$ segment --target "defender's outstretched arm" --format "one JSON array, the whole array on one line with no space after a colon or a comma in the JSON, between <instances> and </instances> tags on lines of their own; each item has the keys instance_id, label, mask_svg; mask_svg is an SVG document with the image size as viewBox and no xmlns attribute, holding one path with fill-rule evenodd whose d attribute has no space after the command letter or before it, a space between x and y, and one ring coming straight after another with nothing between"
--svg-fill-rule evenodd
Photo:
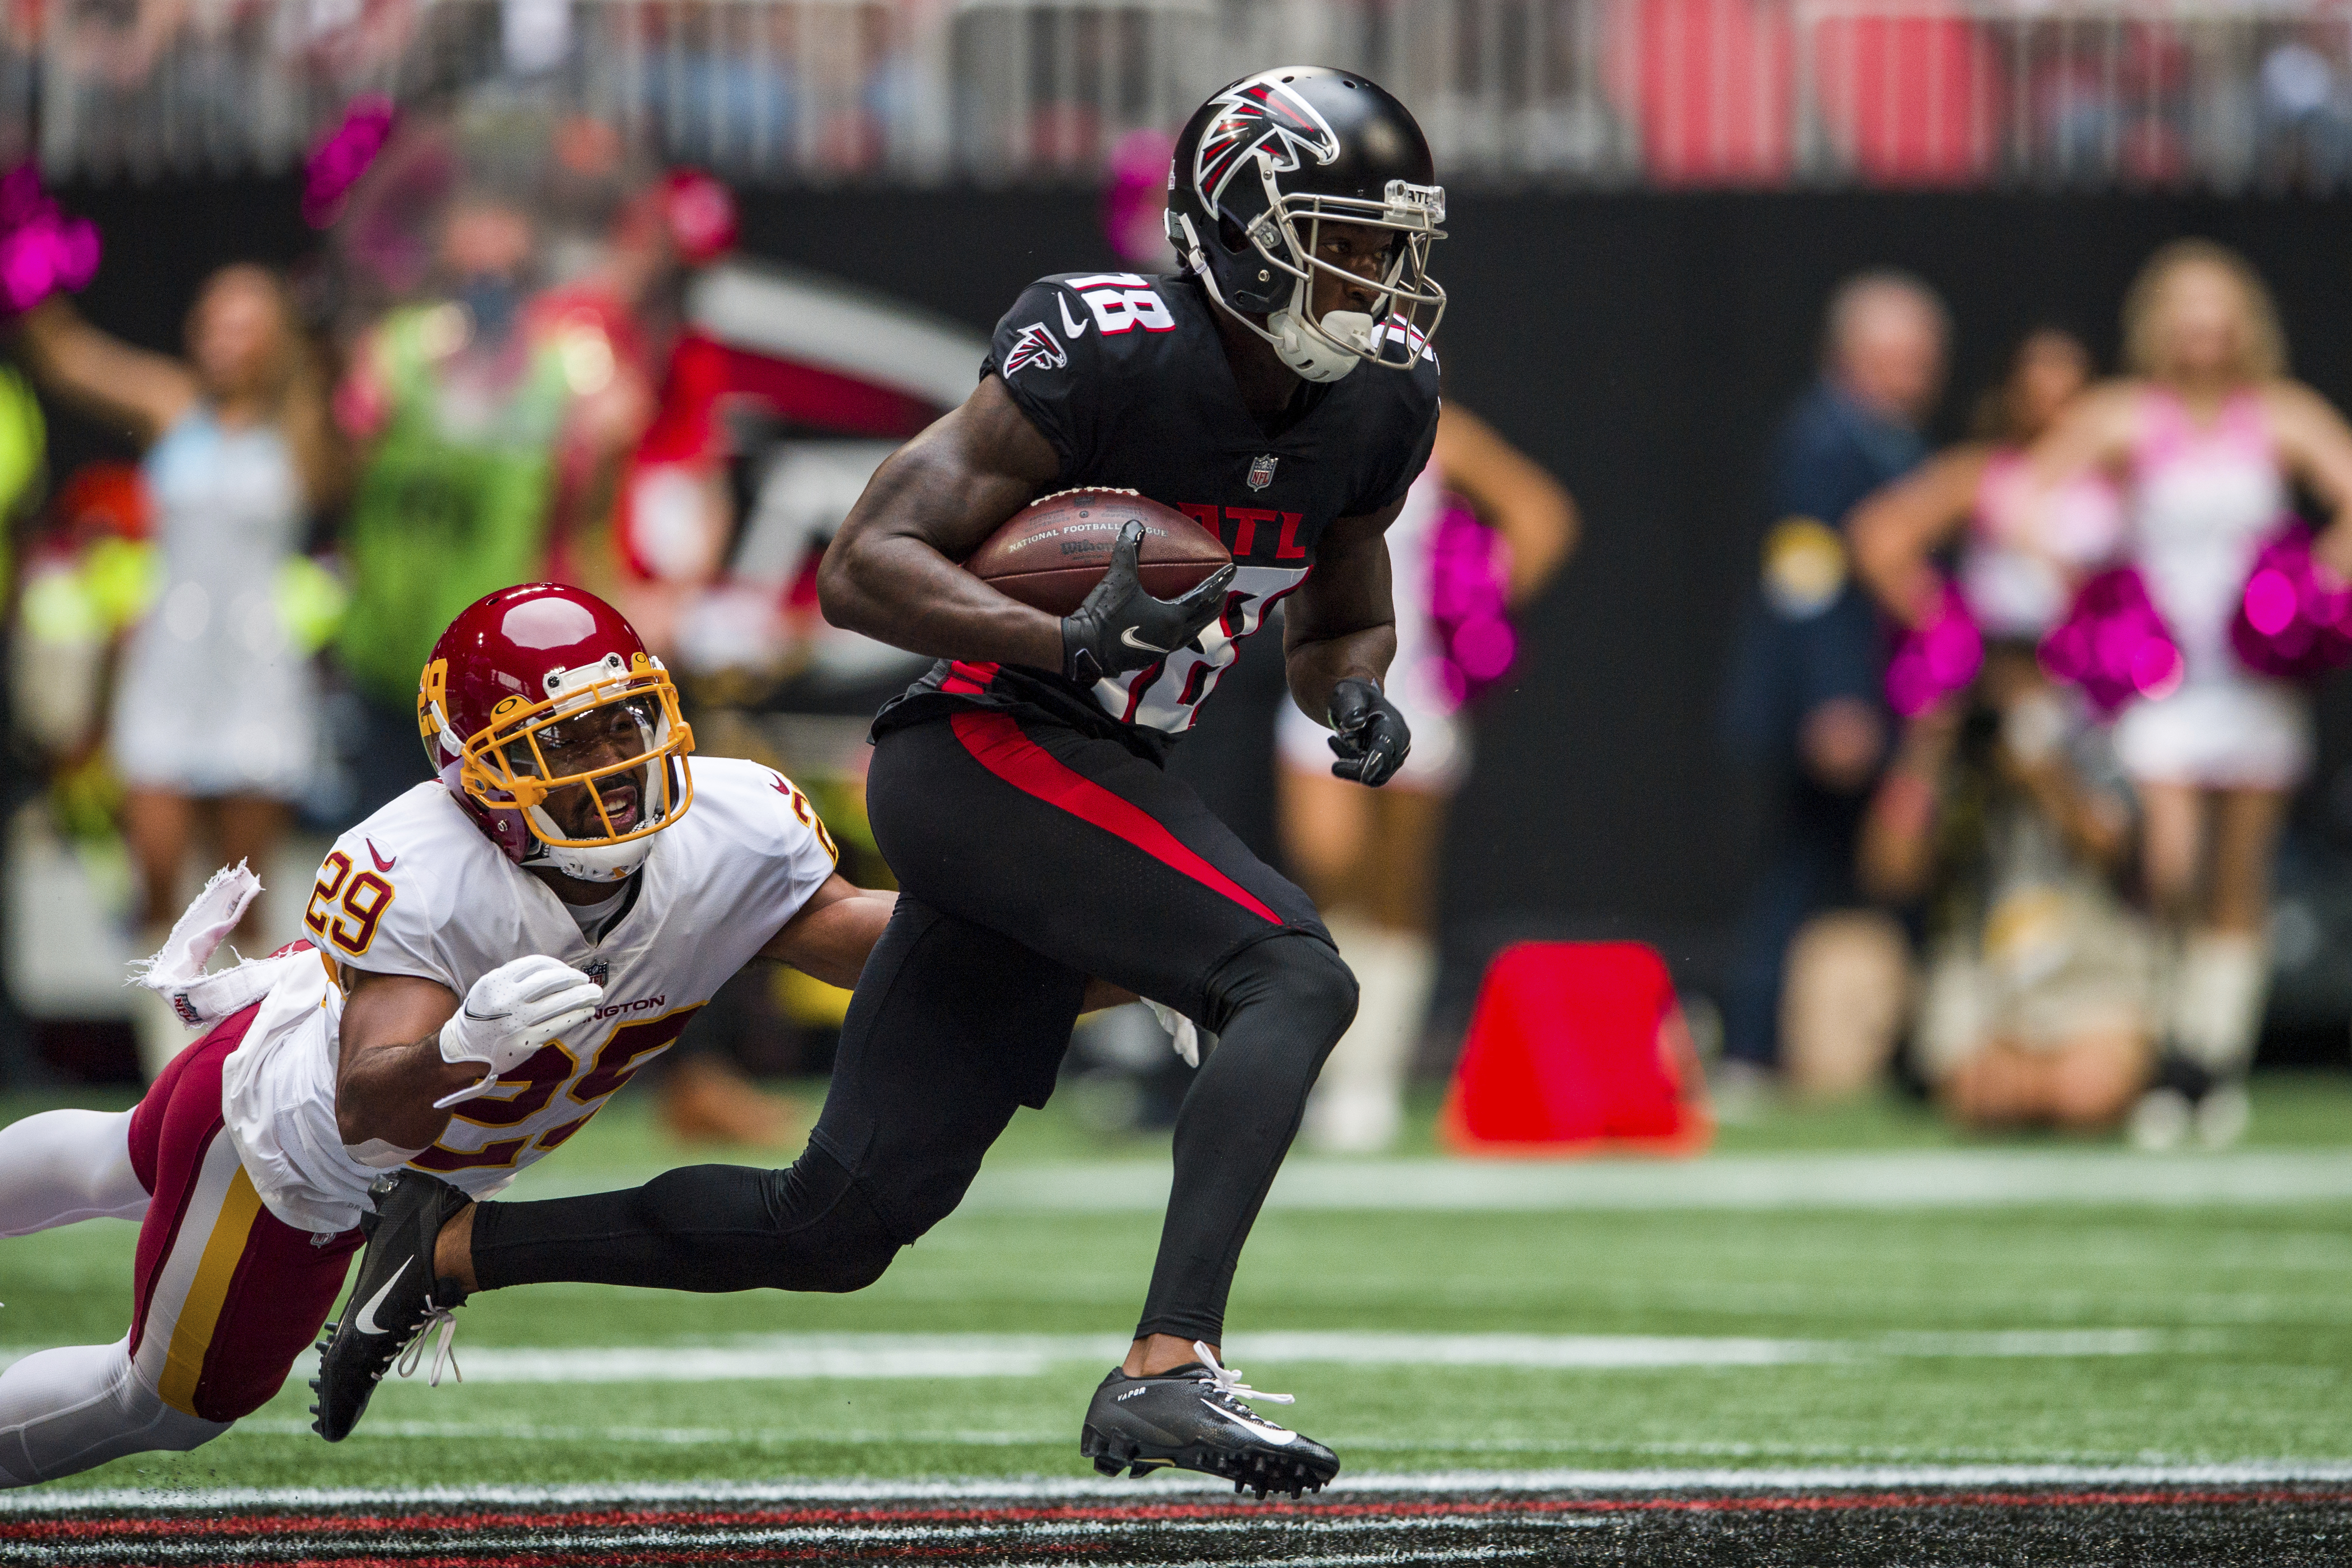
<instances>
[{"instance_id":1,"label":"defender's outstretched arm","mask_svg":"<svg viewBox=\"0 0 2352 1568\"><path fill-rule=\"evenodd\" d=\"M824 982L847 990L855 988L874 946L879 941L898 897L893 891L862 889L836 873L811 898L761 951L760 956L789 965ZM1132 992L1096 977L1087 982L1081 1010L1087 1011L1130 1003L1138 999Z\"/></svg>"}]
</instances>

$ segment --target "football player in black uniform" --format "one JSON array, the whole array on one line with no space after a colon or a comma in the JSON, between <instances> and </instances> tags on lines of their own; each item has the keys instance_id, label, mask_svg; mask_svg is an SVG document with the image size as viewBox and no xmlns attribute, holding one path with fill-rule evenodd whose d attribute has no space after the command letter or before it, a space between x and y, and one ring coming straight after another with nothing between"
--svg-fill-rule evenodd
<instances>
[{"instance_id":1,"label":"football player in black uniform","mask_svg":"<svg viewBox=\"0 0 2352 1568\"><path fill-rule=\"evenodd\" d=\"M974 395L883 465L831 548L819 583L829 620L941 661L877 717L867 796L873 829L904 891L855 993L827 1100L804 1155L787 1171L691 1166L624 1194L472 1207L411 1172L386 1197L360 1289L420 1253L437 1298L533 1281L585 1281L698 1290L858 1290L955 1206L1017 1105L1045 1103L1089 975L1130 989L1217 1033L1174 1129L1174 1185L1157 1261L1130 1354L1094 1396L1081 1448L1107 1474L1172 1465L1221 1474L1261 1491L1320 1488L1339 1469L1330 1450L1265 1418L1217 1356L1235 1262L1326 1055L1352 1018L1358 990L1304 894L1250 853L1160 763L1247 637L1286 600L1287 678L1297 703L1334 728L1335 772L1376 787L1403 760L1410 736L1380 685L1395 646L1385 530L1430 452L1438 413L1437 368L1426 346L1445 298L1426 270L1444 208L1423 134L1393 96L1353 72L1297 67L1254 74L1215 95L1192 117L1175 150L1169 223L1185 273L1057 275L1032 285L1001 322ZM956 564L1040 494L1092 486L1129 488L1190 514L1223 537L1234 564L1173 602L1140 589L1132 523L1106 577L1076 613L1060 619L1003 596ZM324 1368L331 1402L382 1370L409 1334L396 1298L375 1313L394 1325L381 1355Z\"/></svg>"}]
</instances>

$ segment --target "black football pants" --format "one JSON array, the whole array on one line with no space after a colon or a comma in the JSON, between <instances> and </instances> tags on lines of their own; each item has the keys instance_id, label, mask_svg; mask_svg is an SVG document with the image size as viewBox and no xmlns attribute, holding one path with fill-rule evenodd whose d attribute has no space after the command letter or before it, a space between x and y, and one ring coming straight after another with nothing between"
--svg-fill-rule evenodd
<instances>
[{"instance_id":1,"label":"black football pants","mask_svg":"<svg viewBox=\"0 0 2352 1568\"><path fill-rule=\"evenodd\" d=\"M879 1277L894 1255L952 1210L1018 1104L1045 1104L1088 976L1098 976L1176 1009L1222 1037L1188 1092L1174 1132L1174 1186L1139 1334L1160 1332L1221 1343L1224 1305L1240 1250L1296 1129L1320 1064L1353 1016L1357 988L1303 893L1253 856L1182 783L1120 745L1037 716L973 709L886 734L877 744L867 788L875 834L904 890L887 933L868 960L847 1016L829 1094L805 1154L786 1171L719 1166L679 1168L632 1191L535 1203L484 1203L475 1213L472 1255L481 1288L567 1280L693 1290L856 1291Z\"/></svg>"}]
</instances>

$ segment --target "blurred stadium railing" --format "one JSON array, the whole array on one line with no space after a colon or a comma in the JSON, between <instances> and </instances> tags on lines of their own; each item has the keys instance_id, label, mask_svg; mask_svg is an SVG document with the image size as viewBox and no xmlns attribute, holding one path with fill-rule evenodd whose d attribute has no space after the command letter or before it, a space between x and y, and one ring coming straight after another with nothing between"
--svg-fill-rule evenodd
<instances>
[{"instance_id":1,"label":"blurred stadium railing","mask_svg":"<svg viewBox=\"0 0 2352 1568\"><path fill-rule=\"evenodd\" d=\"M2333 189L2352 182L2352 10L2341 0L11 0L0 36L0 152L37 150L53 174L140 175L289 167L355 93L386 91L405 101L496 80L520 82L614 123L669 154L756 182L1087 181L1123 132L1171 124L1216 82L1268 61L1312 59L1359 67L1399 90L1423 118L1453 184L2021 185Z\"/></svg>"}]
</instances>

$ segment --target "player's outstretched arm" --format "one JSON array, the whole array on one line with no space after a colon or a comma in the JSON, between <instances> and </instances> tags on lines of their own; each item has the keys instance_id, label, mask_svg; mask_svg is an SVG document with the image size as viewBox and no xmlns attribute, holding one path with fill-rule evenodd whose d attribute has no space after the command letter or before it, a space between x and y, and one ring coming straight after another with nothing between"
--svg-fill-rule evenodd
<instances>
[{"instance_id":1,"label":"player's outstretched arm","mask_svg":"<svg viewBox=\"0 0 2352 1568\"><path fill-rule=\"evenodd\" d=\"M345 968L347 998L341 1018L336 1117L343 1143L353 1147L376 1139L397 1148L424 1148L435 1143L446 1124L450 1112L434 1109L432 1103L462 1089L478 1074L443 1061L438 1049L439 1029L457 1009L459 997L446 986L416 977L368 974Z\"/></svg>"},{"instance_id":2,"label":"player's outstretched arm","mask_svg":"<svg viewBox=\"0 0 2352 1568\"><path fill-rule=\"evenodd\" d=\"M1061 669L1066 661L1061 620L1001 594L957 565L1060 474L1060 457L992 373L964 403L906 444L879 467L827 550L817 579L821 606L830 623L923 654Z\"/></svg>"},{"instance_id":3,"label":"player's outstretched arm","mask_svg":"<svg viewBox=\"0 0 2352 1568\"><path fill-rule=\"evenodd\" d=\"M349 988L341 1030L337 1112L339 1130L347 1146L379 1142L399 1149L421 1149L438 1139L453 1105L486 1092L558 1037L589 1019L603 996L588 976L546 955L528 955L496 967L474 981L461 1005L450 988L420 977L359 975Z\"/></svg>"},{"instance_id":4,"label":"player's outstretched arm","mask_svg":"<svg viewBox=\"0 0 2352 1568\"><path fill-rule=\"evenodd\" d=\"M836 873L828 879L761 950L760 956L789 965L827 984L846 989L855 988L868 956L886 928L897 898L895 892L861 889Z\"/></svg>"},{"instance_id":5,"label":"player's outstretched arm","mask_svg":"<svg viewBox=\"0 0 2352 1568\"><path fill-rule=\"evenodd\" d=\"M898 900L895 892L861 889L836 873L828 880L761 951L760 956L793 966L814 977L845 989L856 987L871 949L879 940ZM1135 994L1097 978L1088 980L1081 1009L1082 1012L1136 1001Z\"/></svg>"}]
</instances>

